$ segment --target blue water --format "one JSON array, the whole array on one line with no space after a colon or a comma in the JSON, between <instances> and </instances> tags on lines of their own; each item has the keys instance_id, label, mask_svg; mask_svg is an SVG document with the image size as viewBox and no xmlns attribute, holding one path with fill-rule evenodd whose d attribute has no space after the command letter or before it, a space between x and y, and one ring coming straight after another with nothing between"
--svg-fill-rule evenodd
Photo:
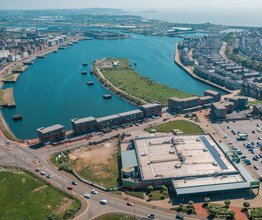
<instances>
[{"instance_id":1,"label":"blue water","mask_svg":"<svg viewBox=\"0 0 262 220\"><path fill-rule=\"evenodd\" d=\"M181 40L181 38L168 38L137 35L133 35L133 38L117 40L96 40L82 41L65 50L59 50L59 53L51 53L47 55L46 59L38 59L34 60L35 64L29 67L20 77L16 84L5 84L3 88L14 87L14 96L16 104L16 108L12 109L3 109L2 111L5 118L14 134L20 139L37 138L36 128L48 126L58 123L65 125L67 130L71 130L71 124L70 119L90 116L99 117L135 109L136 107L123 101L117 97L113 95L111 100L106 100L102 98L103 94L110 93L102 87L91 74L84 75L80 74L82 70L90 70L91 65L83 68L82 63L86 62L91 64L95 59L111 57L129 58L130 64L137 63L135 68L137 72L158 82L186 92L202 95L204 90L209 89L217 90L210 86L195 80L186 73L174 63L174 52L175 44ZM11 117L15 114L23 114L23 120L14 122ZM95 86L87 86L87 81L95 81Z\"/></svg>"}]
</instances>

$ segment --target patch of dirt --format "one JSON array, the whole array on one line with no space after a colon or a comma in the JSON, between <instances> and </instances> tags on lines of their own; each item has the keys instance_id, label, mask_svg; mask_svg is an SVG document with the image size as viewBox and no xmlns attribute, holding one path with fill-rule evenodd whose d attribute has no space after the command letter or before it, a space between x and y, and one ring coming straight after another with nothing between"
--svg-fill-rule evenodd
<instances>
[{"instance_id":1,"label":"patch of dirt","mask_svg":"<svg viewBox=\"0 0 262 220\"><path fill-rule=\"evenodd\" d=\"M50 209L51 207L51 205L48 205L47 208Z\"/></svg>"},{"instance_id":2,"label":"patch of dirt","mask_svg":"<svg viewBox=\"0 0 262 220\"><path fill-rule=\"evenodd\" d=\"M55 215L56 214L61 214L65 212L69 207L70 209L70 207L75 201L75 200L67 198L68 197L64 197L62 200L62 204L55 210L53 211Z\"/></svg>"},{"instance_id":3,"label":"patch of dirt","mask_svg":"<svg viewBox=\"0 0 262 220\"><path fill-rule=\"evenodd\" d=\"M103 144L97 148L87 151L83 150L84 151L76 151L72 153L71 153L69 157L77 158L78 160L74 168L77 171L82 170L84 167L89 166L93 166L95 171L95 165L108 164L108 159L110 159L117 151L116 143L112 141L113 142L107 142ZM102 171L99 171L99 166L98 166L97 175L106 176L110 175Z\"/></svg>"},{"instance_id":4,"label":"patch of dirt","mask_svg":"<svg viewBox=\"0 0 262 220\"><path fill-rule=\"evenodd\" d=\"M24 184L26 181L26 179L24 178L20 181Z\"/></svg>"},{"instance_id":5,"label":"patch of dirt","mask_svg":"<svg viewBox=\"0 0 262 220\"><path fill-rule=\"evenodd\" d=\"M32 194L38 191L47 187L49 186L45 185L40 187L39 187L33 190L32 190L30 194Z\"/></svg>"},{"instance_id":6,"label":"patch of dirt","mask_svg":"<svg viewBox=\"0 0 262 220\"><path fill-rule=\"evenodd\" d=\"M78 158L72 155L69 155L69 159L74 160L75 160L77 159Z\"/></svg>"}]
</instances>

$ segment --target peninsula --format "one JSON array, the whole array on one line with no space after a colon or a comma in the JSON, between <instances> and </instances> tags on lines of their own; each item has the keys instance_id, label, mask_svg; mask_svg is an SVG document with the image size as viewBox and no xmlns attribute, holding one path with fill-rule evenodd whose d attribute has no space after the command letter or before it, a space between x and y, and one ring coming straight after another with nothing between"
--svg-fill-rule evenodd
<instances>
[{"instance_id":1,"label":"peninsula","mask_svg":"<svg viewBox=\"0 0 262 220\"><path fill-rule=\"evenodd\" d=\"M133 104L138 105L143 103L157 101L161 103L165 106L169 105L168 104L168 98L171 97L185 98L193 96L192 94L186 93L161 84L153 81L147 77L141 75L135 71L129 63L127 58L122 59L118 58L106 58L108 59L94 60L92 68L92 72L99 82L106 88L121 98Z\"/></svg>"}]
</instances>

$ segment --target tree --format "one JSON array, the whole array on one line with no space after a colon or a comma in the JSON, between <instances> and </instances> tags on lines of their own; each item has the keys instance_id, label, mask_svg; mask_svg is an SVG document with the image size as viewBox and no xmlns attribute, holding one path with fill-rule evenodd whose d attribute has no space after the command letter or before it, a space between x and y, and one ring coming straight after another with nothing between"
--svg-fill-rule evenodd
<instances>
[{"instance_id":1,"label":"tree","mask_svg":"<svg viewBox=\"0 0 262 220\"><path fill-rule=\"evenodd\" d=\"M245 203L244 201L243 206L246 208L250 207L250 203L246 202Z\"/></svg>"},{"instance_id":2,"label":"tree","mask_svg":"<svg viewBox=\"0 0 262 220\"><path fill-rule=\"evenodd\" d=\"M231 210L227 213L233 218L235 216L235 212Z\"/></svg>"},{"instance_id":3,"label":"tree","mask_svg":"<svg viewBox=\"0 0 262 220\"><path fill-rule=\"evenodd\" d=\"M194 203L191 199L188 203L190 208L193 208L194 204Z\"/></svg>"},{"instance_id":4,"label":"tree","mask_svg":"<svg viewBox=\"0 0 262 220\"><path fill-rule=\"evenodd\" d=\"M148 185L148 191L151 192L154 188L154 187L150 185L149 187Z\"/></svg>"},{"instance_id":5,"label":"tree","mask_svg":"<svg viewBox=\"0 0 262 220\"><path fill-rule=\"evenodd\" d=\"M211 201L210 198L206 197L204 199L205 204L204 202L204 205L209 205L207 204Z\"/></svg>"},{"instance_id":6,"label":"tree","mask_svg":"<svg viewBox=\"0 0 262 220\"><path fill-rule=\"evenodd\" d=\"M162 185L161 188L163 191L168 191L167 187L164 185Z\"/></svg>"},{"instance_id":7,"label":"tree","mask_svg":"<svg viewBox=\"0 0 262 220\"><path fill-rule=\"evenodd\" d=\"M224 201L225 205L228 206L230 205L231 201L227 199L227 200Z\"/></svg>"},{"instance_id":8,"label":"tree","mask_svg":"<svg viewBox=\"0 0 262 220\"><path fill-rule=\"evenodd\" d=\"M182 209L184 205L185 204L181 203L179 205L180 209Z\"/></svg>"}]
</instances>

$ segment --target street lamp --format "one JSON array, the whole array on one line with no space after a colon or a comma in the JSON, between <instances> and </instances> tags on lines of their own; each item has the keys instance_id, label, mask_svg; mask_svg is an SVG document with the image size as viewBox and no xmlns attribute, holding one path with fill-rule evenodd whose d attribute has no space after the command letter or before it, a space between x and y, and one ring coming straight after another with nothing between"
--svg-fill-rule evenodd
<instances>
[{"instance_id":1,"label":"street lamp","mask_svg":"<svg viewBox=\"0 0 262 220\"><path fill-rule=\"evenodd\" d=\"M135 218L135 201L134 203L134 220Z\"/></svg>"}]
</instances>

